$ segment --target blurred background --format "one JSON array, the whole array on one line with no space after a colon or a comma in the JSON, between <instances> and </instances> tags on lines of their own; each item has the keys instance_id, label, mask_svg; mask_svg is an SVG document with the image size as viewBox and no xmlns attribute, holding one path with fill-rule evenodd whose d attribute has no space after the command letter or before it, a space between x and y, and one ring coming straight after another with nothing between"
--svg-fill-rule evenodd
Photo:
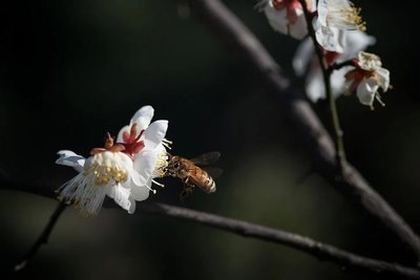
<instances>
[{"instance_id":1,"label":"blurred background","mask_svg":"<svg viewBox=\"0 0 420 280\"><path fill-rule=\"evenodd\" d=\"M6 1L0 9L0 169L17 180L58 186L76 174L71 169L55 165L56 151L68 149L87 156L91 148L102 145L105 132L117 133L139 107L149 104L156 108L155 119L169 119L170 127L166 137L174 141L172 152L189 158L214 149L224 154L218 165L224 169L224 175L217 180L218 191L210 196L197 190L184 204L177 199L183 185L177 180L167 180L165 189L160 190L151 200L170 203L296 232L367 256L406 263L414 262L413 255L398 239L358 207L347 200L316 174L306 175L313 165L293 126L283 117L278 105L267 97L259 75L235 50L229 48L194 16L189 17L187 3L179 1L122 0L48 1ZM252 279L380 279L376 276L352 272L286 247L249 239L190 223L141 213L129 215L118 209L103 209L96 218L86 218L69 208L57 224L49 243L17 278L39 277L49 279ZM387 106L371 112L368 107L360 105L355 97L341 97L338 102L344 130L348 157L387 200L420 233L419 185L420 177L419 167L420 117L418 87L419 44L415 37L419 33L414 23L415 2L397 6L394 1L356 1L363 9L369 32L379 40L370 50L380 55L386 68L390 69L394 89L383 96ZM57 204L54 200L20 192L0 191L0 250L2 266L11 265L24 254L40 233ZM255 1L224 1L261 40L275 58L292 77L291 58L299 42L273 32L263 15L253 9ZM324 121L328 121L325 106L313 105Z\"/></svg>"}]
</instances>

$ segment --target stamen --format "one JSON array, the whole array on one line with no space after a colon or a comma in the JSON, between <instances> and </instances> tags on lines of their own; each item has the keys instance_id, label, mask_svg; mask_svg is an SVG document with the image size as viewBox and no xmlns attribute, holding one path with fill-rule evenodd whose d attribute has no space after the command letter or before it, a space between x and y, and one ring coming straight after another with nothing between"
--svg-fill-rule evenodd
<instances>
[{"instance_id":1,"label":"stamen","mask_svg":"<svg viewBox=\"0 0 420 280\"><path fill-rule=\"evenodd\" d=\"M331 7L329 7L328 15L328 19L331 23L336 25L339 27L349 29L358 29L361 31L366 31L366 23L363 19L361 15L361 8L356 7L350 2L350 6L339 4L341 3L331 3Z\"/></svg>"},{"instance_id":2,"label":"stamen","mask_svg":"<svg viewBox=\"0 0 420 280\"><path fill-rule=\"evenodd\" d=\"M376 93L375 98L381 106L385 107L386 104L383 102L379 93Z\"/></svg>"},{"instance_id":3,"label":"stamen","mask_svg":"<svg viewBox=\"0 0 420 280\"><path fill-rule=\"evenodd\" d=\"M154 193L152 194L156 194L156 190L154 189L153 189L146 184L145 187L150 191ZM152 181L153 183L153 180Z\"/></svg>"},{"instance_id":4,"label":"stamen","mask_svg":"<svg viewBox=\"0 0 420 280\"><path fill-rule=\"evenodd\" d=\"M171 145L173 144L173 142L165 138L163 138L162 141L162 145L168 149L171 150L170 144Z\"/></svg>"},{"instance_id":5,"label":"stamen","mask_svg":"<svg viewBox=\"0 0 420 280\"><path fill-rule=\"evenodd\" d=\"M161 188L165 188L165 185L161 183L156 181L157 180L152 179L152 183L153 183L161 187Z\"/></svg>"},{"instance_id":6,"label":"stamen","mask_svg":"<svg viewBox=\"0 0 420 280\"><path fill-rule=\"evenodd\" d=\"M171 141L165 138L163 138L162 141L163 142L170 144L173 144L173 141Z\"/></svg>"}]
</instances>

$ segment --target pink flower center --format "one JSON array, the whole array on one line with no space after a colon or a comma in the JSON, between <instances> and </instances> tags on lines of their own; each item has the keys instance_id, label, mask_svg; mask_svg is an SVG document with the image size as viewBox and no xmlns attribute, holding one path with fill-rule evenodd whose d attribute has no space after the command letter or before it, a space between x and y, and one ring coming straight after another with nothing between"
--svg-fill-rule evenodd
<instances>
[{"instance_id":1,"label":"pink flower center","mask_svg":"<svg viewBox=\"0 0 420 280\"><path fill-rule=\"evenodd\" d=\"M294 24L297 22L299 15L301 15L303 11L302 6L299 0L272 0L272 4L275 9L279 11L286 8L287 18L290 24ZM306 0L306 4L309 11L309 12L313 12L313 7L312 2L314 0Z\"/></svg>"},{"instance_id":2,"label":"pink flower center","mask_svg":"<svg viewBox=\"0 0 420 280\"><path fill-rule=\"evenodd\" d=\"M141 137L145 130L140 130L142 131L138 132L137 124L135 122L131 127L129 132L125 131L123 133L123 143L118 143L124 145L125 149L124 152L131 156L133 156L142 150L145 146L143 141L139 141Z\"/></svg>"},{"instance_id":3,"label":"pink flower center","mask_svg":"<svg viewBox=\"0 0 420 280\"><path fill-rule=\"evenodd\" d=\"M289 19L290 24L295 24L298 19L298 14L302 9L302 7L299 1L300 0L272 0L273 7L277 10L279 11L283 9L286 9L287 15L288 21Z\"/></svg>"},{"instance_id":4,"label":"pink flower center","mask_svg":"<svg viewBox=\"0 0 420 280\"><path fill-rule=\"evenodd\" d=\"M338 58L341 54L337 52L324 50L324 56L327 63L327 65L332 65Z\"/></svg>"},{"instance_id":5,"label":"pink flower center","mask_svg":"<svg viewBox=\"0 0 420 280\"><path fill-rule=\"evenodd\" d=\"M144 147L144 141L141 141L140 139L144 131L142 129L139 133L137 129L137 124L133 124L131 127L129 132L125 131L123 133L123 143L115 143L113 137L111 137L110 133L107 133L104 146L103 148L93 148L89 154L94 155L107 151L114 152L122 152L133 158L135 154L139 153Z\"/></svg>"},{"instance_id":6,"label":"pink flower center","mask_svg":"<svg viewBox=\"0 0 420 280\"><path fill-rule=\"evenodd\" d=\"M359 68L356 68L356 69L349 71L345 76L346 80L350 82L350 91L355 91L363 79L369 78L375 75L374 71L370 71Z\"/></svg>"}]
</instances>

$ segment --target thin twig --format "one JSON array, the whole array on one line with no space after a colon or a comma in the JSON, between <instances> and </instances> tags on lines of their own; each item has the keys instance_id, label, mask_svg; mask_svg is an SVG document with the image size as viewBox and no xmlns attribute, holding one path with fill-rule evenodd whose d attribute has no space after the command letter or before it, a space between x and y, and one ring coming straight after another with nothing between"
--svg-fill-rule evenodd
<instances>
[{"instance_id":1,"label":"thin twig","mask_svg":"<svg viewBox=\"0 0 420 280\"><path fill-rule=\"evenodd\" d=\"M348 162L344 162L342 180L336 181L336 156L333 141L303 95L302 91L291 88L289 80L282 72L278 65L252 32L219 0L190 0L191 5L208 27L214 28L224 40L234 46L234 53L242 54L244 58L248 59L253 68L259 71L262 78L267 84L271 90L272 96L279 99L278 105L282 107L281 112L293 122L306 146L312 153L316 166L313 167L339 190L350 197L353 201L362 205L370 214L381 222L399 237L401 241L408 245L420 261L420 239L399 214L372 188L361 174Z\"/></svg>"},{"instance_id":2,"label":"thin twig","mask_svg":"<svg viewBox=\"0 0 420 280\"><path fill-rule=\"evenodd\" d=\"M355 66L355 62L352 58L351 60L347 60L342 62L336 63L333 64L329 66L328 70L331 74L334 70L340 70L342 68L350 66Z\"/></svg>"},{"instance_id":3,"label":"thin twig","mask_svg":"<svg viewBox=\"0 0 420 280\"><path fill-rule=\"evenodd\" d=\"M59 218L63 212L66 208L66 204L60 201L57 207L51 216L48 223L41 234L29 250L24 256L21 261L18 262L14 267L14 271L19 271L25 268L28 263L37 253L41 247L43 245L47 243L50 235Z\"/></svg>"},{"instance_id":4,"label":"thin twig","mask_svg":"<svg viewBox=\"0 0 420 280\"><path fill-rule=\"evenodd\" d=\"M314 46L315 52L319 62L321 68L323 79L326 95L329 105L331 116L331 118L334 130L335 141L336 161L338 169L340 176L343 172L343 167L346 161L346 156L343 139L343 131L341 127L339 118L338 109L336 104L335 99L332 93L331 84L330 77L331 79L331 73L328 69L328 65L326 65L323 52L320 45L317 42L314 28L312 22L313 17L309 11L305 0L299 0L303 8L307 24L308 34L312 41Z\"/></svg>"},{"instance_id":5,"label":"thin twig","mask_svg":"<svg viewBox=\"0 0 420 280\"><path fill-rule=\"evenodd\" d=\"M139 203L137 208L143 212L152 213L168 216L202 224L225 231L244 236L284 245L304 252L316 257L320 260L330 261L350 269L363 270L375 273L384 274L389 274L403 278L414 279L420 279L420 271L417 269L360 256L335 247L324 243L319 242L310 238L293 233L243 221L224 217L212 214L170 205L159 203Z\"/></svg>"},{"instance_id":6,"label":"thin twig","mask_svg":"<svg viewBox=\"0 0 420 280\"><path fill-rule=\"evenodd\" d=\"M420 279L420 270L402 265L364 257L312 239L301 235L239 220L224 217L212 214L175 206L159 203L146 203L137 203L137 210L146 213L158 214L181 219L201 224L243 236L283 245L303 252L313 256L320 260L324 260L354 270L359 270L386 275L393 275L400 278L411 279ZM66 208L65 204L60 203L57 209L52 216L48 225L38 240L21 262L15 269L22 269L26 264L35 254L41 245L46 242L57 220L62 212ZM33 188L26 188L29 184L25 184L23 188L16 188L20 183L13 183L14 189L26 192L33 193L43 196L54 198L54 192L41 194L36 190L39 186L34 185ZM2 184L2 189L8 189L7 184ZM45 190L53 188L45 186Z\"/></svg>"}]
</instances>

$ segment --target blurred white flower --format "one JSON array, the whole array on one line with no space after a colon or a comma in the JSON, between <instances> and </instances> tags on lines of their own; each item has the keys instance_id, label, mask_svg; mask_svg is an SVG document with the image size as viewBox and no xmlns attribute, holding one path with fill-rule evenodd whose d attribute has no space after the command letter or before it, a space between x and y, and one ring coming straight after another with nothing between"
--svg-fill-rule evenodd
<instances>
[{"instance_id":1,"label":"blurred white flower","mask_svg":"<svg viewBox=\"0 0 420 280\"><path fill-rule=\"evenodd\" d=\"M293 60L293 66L295 71L298 76L302 76L307 73L305 84L307 96L313 102L326 98L325 87L323 83L322 71L317 58L315 54L313 42L308 38L299 45ZM346 32L344 39L346 48L345 48L343 53L337 53L328 51L324 51L325 58L328 65L329 65L335 62L340 63L355 58L359 52L374 44L376 40L375 38L361 31L356 31L352 32ZM332 72L330 81L333 95L337 97L346 90L346 82L345 75L351 67L344 67L340 69Z\"/></svg>"},{"instance_id":2,"label":"blurred white flower","mask_svg":"<svg viewBox=\"0 0 420 280\"><path fill-rule=\"evenodd\" d=\"M69 203L74 203L84 213L91 215L98 213L106 196L112 198L117 204L130 213L135 213L135 201L141 201L147 199L151 190L151 182L154 176L164 175L158 171L166 165L166 151L162 144L168 125L166 120L156 121L149 126L154 111L151 106L145 106L136 112L129 125L120 130L119 138L120 142L114 143L114 139L108 134L103 148L95 148L91 150L91 156L87 159L71 151L65 150L58 152L59 158L55 163L72 167L80 173L62 186L59 190L59 199ZM146 151L157 151L152 153Z\"/></svg>"},{"instance_id":3,"label":"blurred white flower","mask_svg":"<svg viewBox=\"0 0 420 280\"><path fill-rule=\"evenodd\" d=\"M351 92L356 90L359 101L364 105L370 106L372 110L375 99L383 106L385 105L382 101L378 90L381 89L384 93L389 89L390 83L390 72L386 69L382 67L382 62L378 56L367 52L360 52L357 60L355 69L348 72L345 76L349 92Z\"/></svg>"},{"instance_id":4,"label":"blurred white flower","mask_svg":"<svg viewBox=\"0 0 420 280\"><path fill-rule=\"evenodd\" d=\"M350 0L318 0L317 11L318 16L314 22L314 26L316 33L317 42L326 50L340 53L344 51L345 45L345 41L344 39L346 31L354 31L356 30L365 31L367 26L360 15L360 8L356 8Z\"/></svg>"},{"instance_id":5,"label":"blurred white flower","mask_svg":"<svg viewBox=\"0 0 420 280\"><path fill-rule=\"evenodd\" d=\"M260 10L264 11L265 14L272 28L276 31L285 34L289 35L297 39L303 39L307 34L307 26L302 6L298 0L264 0L259 3ZM312 13L315 9L315 2L312 0L306 0L307 6Z\"/></svg>"}]
</instances>

